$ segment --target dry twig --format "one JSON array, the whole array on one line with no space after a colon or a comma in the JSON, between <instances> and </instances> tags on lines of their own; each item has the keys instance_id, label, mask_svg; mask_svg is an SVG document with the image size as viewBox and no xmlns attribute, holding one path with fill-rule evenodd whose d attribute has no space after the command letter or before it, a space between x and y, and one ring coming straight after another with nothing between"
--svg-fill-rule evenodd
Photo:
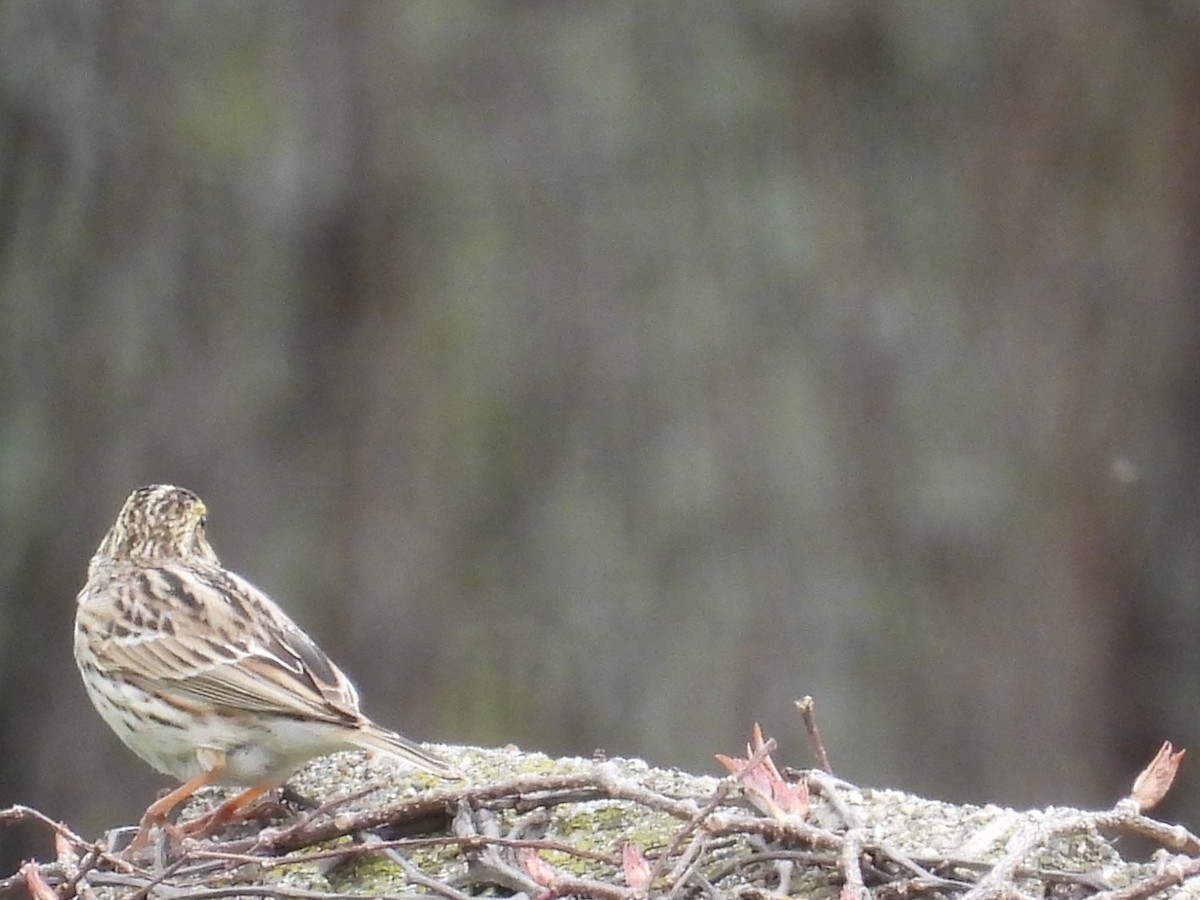
<instances>
[{"instance_id":1,"label":"dry twig","mask_svg":"<svg viewBox=\"0 0 1200 900\"><path fill-rule=\"evenodd\" d=\"M1114 891L1093 873L1049 871L1038 866L1051 846L1099 840L1097 834L1139 833L1176 852L1200 853L1200 840L1185 829L1150 820L1129 800L1103 812L1062 811L1044 816L997 811L976 822L961 844L976 843L973 857L958 859L944 851L918 852L908 843L899 849L858 789L825 775L806 773L817 789L817 808L789 805L788 788L769 759L775 742L757 739L746 759L734 761L736 772L694 797L672 796L653 786L660 780L630 776L612 761L570 775L522 775L483 785L443 787L416 797L357 811L345 807L370 791L330 801L282 828L166 847L174 855L167 865L148 870L121 859L32 808L14 807L0 811L0 821L35 820L56 835L57 860L29 865L0 882L0 891L16 889L44 900L88 899L93 889L131 900L152 896L172 900L207 900L237 895L286 900L338 900L349 895L277 884L274 875L311 865L317 872L371 854L387 857L410 885L449 900L468 900L464 886L500 889L546 899L568 895L606 900L671 900L699 896L771 894L777 877L780 891L825 885L854 900L939 897L969 900L1046 895L1051 886L1070 883L1074 896L1110 900L1139 900L1200 875L1200 861L1182 856ZM598 846L581 846L559 827L564 820L590 815L609 808L640 823L639 811L674 820L661 839L628 844L626 833ZM997 857L991 849L1010 821L1016 828ZM422 836L396 837L420 829Z\"/></svg>"}]
</instances>

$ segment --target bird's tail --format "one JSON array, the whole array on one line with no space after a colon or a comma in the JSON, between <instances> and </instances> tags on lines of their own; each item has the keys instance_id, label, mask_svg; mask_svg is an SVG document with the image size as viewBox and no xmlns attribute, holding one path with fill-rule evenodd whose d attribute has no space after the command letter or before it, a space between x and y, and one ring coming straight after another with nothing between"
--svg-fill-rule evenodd
<instances>
[{"instance_id":1,"label":"bird's tail","mask_svg":"<svg viewBox=\"0 0 1200 900\"><path fill-rule=\"evenodd\" d=\"M368 722L355 731L350 738L352 743L364 750L380 752L407 762L428 773L447 779L457 779L463 776L444 758L395 733Z\"/></svg>"}]
</instances>

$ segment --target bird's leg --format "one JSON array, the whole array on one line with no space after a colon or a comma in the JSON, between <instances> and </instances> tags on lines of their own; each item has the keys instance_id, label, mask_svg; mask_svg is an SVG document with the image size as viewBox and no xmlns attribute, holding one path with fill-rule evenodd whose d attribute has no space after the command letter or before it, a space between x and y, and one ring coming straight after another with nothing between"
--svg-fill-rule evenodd
<instances>
[{"instance_id":1,"label":"bird's leg","mask_svg":"<svg viewBox=\"0 0 1200 900\"><path fill-rule=\"evenodd\" d=\"M151 829L157 825L167 826L166 818L173 808L191 796L198 789L220 777L224 768L223 764L219 767L202 772L157 800L148 807L140 820L138 833L126 849L127 853L137 851L148 844Z\"/></svg>"},{"instance_id":2,"label":"bird's leg","mask_svg":"<svg viewBox=\"0 0 1200 900\"><path fill-rule=\"evenodd\" d=\"M208 837L223 825L244 817L243 810L260 796L278 786L274 781L263 785L252 787L227 800L210 812L179 827L179 831L185 835L195 837Z\"/></svg>"}]
</instances>

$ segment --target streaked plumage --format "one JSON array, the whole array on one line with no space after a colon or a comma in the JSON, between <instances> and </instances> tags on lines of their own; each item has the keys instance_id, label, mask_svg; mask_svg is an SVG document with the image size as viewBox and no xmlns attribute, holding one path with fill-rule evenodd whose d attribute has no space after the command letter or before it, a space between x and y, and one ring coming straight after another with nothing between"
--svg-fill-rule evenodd
<instances>
[{"instance_id":1,"label":"streaked plumage","mask_svg":"<svg viewBox=\"0 0 1200 900\"><path fill-rule=\"evenodd\" d=\"M178 487L157 485L137 489L130 495L90 563L87 582L78 596L74 650L87 692L100 714L125 744L159 771L173 776L186 784L149 809L138 841L145 842L147 829L201 784L213 782L250 786L245 802L282 781L309 758L352 747L387 753L441 777L454 777L454 770L440 757L367 719L360 711L357 691L344 674L274 602L246 580L222 567L205 536L206 507L194 493Z\"/></svg>"}]
</instances>

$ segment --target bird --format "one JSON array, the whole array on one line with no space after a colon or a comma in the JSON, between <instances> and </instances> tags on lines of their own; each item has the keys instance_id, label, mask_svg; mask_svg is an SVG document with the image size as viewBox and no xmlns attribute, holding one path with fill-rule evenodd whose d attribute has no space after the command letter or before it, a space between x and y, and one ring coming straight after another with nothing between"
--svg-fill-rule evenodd
<instances>
[{"instance_id":1,"label":"bird","mask_svg":"<svg viewBox=\"0 0 1200 900\"><path fill-rule=\"evenodd\" d=\"M148 806L128 851L144 847L156 825L174 835L210 835L221 825L242 816L253 800L279 785L311 758L354 747L391 756L436 776L452 780L460 775L445 758L372 721L362 713L357 688L320 648L266 593L222 565L207 538L207 507L193 491L172 485L156 484L132 490L89 563L86 582L78 594L74 631L74 657L91 703L121 741L148 764L182 784ZM168 813L201 787L211 783L237 785L245 789L206 815L181 827L167 823Z\"/></svg>"}]
</instances>

